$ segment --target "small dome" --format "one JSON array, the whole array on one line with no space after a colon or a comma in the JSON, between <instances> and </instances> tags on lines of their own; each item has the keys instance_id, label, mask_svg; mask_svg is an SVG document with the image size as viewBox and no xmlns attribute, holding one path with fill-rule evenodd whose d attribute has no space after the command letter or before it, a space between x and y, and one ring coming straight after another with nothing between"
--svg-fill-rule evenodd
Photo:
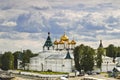
<instances>
[{"instance_id":1,"label":"small dome","mask_svg":"<svg viewBox=\"0 0 120 80\"><path fill-rule=\"evenodd\" d=\"M54 41L54 45L58 45L59 42L56 40Z\"/></svg>"},{"instance_id":2,"label":"small dome","mask_svg":"<svg viewBox=\"0 0 120 80\"><path fill-rule=\"evenodd\" d=\"M72 39L71 44L75 44L77 43L73 40Z\"/></svg>"},{"instance_id":3,"label":"small dome","mask_svg":"<svg viewBox=\"0 0 120 80\"><path fill-rule=\"evenodd\" d=\"M67 42L69 46L71 43L70 41Z\"/></svg>"},{"instance_id":4,"label":"small dome","mask_svg":"<svg viewBox=\"0 0 120 80\"><path fill-rule=\"evenodd\" d=\"M64 44L64 42L65 41L61 40L60 39L59 44Z\"/></svg>"},{"instance_id":5,"label":"small dome","mask_svg":"<svg viewBox=\"0 0 120 80\"><path fill-rule=\"evenodd\" d=\"M70 40L69 39L68 36L66 36L65 32L63 36L61 36L61 40L66 41Z\"/></svg>"}]
</instances>

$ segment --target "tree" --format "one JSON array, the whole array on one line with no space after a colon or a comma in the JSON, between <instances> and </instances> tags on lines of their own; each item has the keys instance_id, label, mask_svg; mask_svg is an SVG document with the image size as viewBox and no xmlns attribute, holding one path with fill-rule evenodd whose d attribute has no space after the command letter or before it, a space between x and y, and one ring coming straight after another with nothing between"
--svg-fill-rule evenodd
<instances>
[{"instance_id":1,"label":"tree","mask_svg":"<svg viewBox=\"0 0 120 80\"><path fill-rule=\"evenodd\" d=\"M92 71L94 66L94 53L95 55L94 49L90 48L89 46L85 46L83 51L84 51L82 55L81 64L84 71Z\"/></svg>"},{"instance_id":2,"label":"tree","mask_svg":"<svg viewBox=\"0 0 120 80\"><path fill-rule=\"evenodd\" d=\"M93 70L94 64L94 56L95 52L93 48L92 50L92 48L88 46L84 46L82 43L80 46L75 47L74 52L74 57L75 65L76 69L80 71L82 69L85 71L89 71Z\"/></svg>"},{"instance_id":3,"label":"tree","mask_svg":"<svg viewBox=\"0 0 120 80\"><path fill-rule=\"evenodd\" d=\"M82 43L80 46L75 47L74 52L73 50L74 54L75 67L78 71L81 71L81 67L82 68L80 64L80 63L82 56L81 55L83 54L83 50L84 46Z\"/></svg>"},{"instance_id":4,"label":"tree","mask_svg":"<svg viewBox=\"0 0 120 80\"><path fill-rule=\"evenodd\" d=\"M22 61L22 65L24 68L25 70L26 63L29 63L30 62L30 58L36 55L37 54L33 54L31 50L27 49L28 50L23 50Z\"/></svg>"},{"instance_id":5,"label":"tree","mask_svg":"<svg viewBox=\"0 0 120 80\"><path fill-rule=\"evenodd\" d=\"M1 57L2 59L2 53L0 56L0 67L1 69L2 65L1 59L2 61Z\"/></svg>"},{"instance_id":6,"label":"tree","mask_svg":"<svg viewBox=\"0 0 120 80\"><path fill-rule=\"evenodd\" d=\"M101 69L102 61L102 57L104 54L104 48L99 47L97 50L96 59L97 67Z\"/></svg>"},{"instance_id":7,"label":"tree","mask_svg":"<svg viewBox=\"0 0 120 80\"><path fill-rule=\"evenodd\" d=\"M117 57L120 57L120 47L117 47Z\"/></svg>"},{"instance_id":8,"label":"tree","mask_svg":"<svg viewBox=\"0 0 120 80\"><path fill-rule=\"evenodd\" d=\"M2 69L5 70L14 69L14 57L11 52L6 52L2 55L1 59L3 59L1 61L2 65Z\"/></svg>"},{"instance_id":9,"label":"tree","mask_svg":"<svg viewBox=\"0 0 120 80\"><path fill-rule=\"evenodd\" d=\"M17 69L18 64L17 60L18 62L18 59L21 59L22 55L21 57L22 53L21 51L17 51L13 53L14 59L14 69Z\"/></svg>"},{"instance_id":10,"label":"tree","mask_svg":"<svg viewBox=\"0 0 120 80\"><path fill-rule=\"evenodd\" d=\"M113 63L117 55L117 51L116 46L115 48L113 44L110 44L106 49L106 56L114 58L113 59Z\"/></svg>"}]
</instances>

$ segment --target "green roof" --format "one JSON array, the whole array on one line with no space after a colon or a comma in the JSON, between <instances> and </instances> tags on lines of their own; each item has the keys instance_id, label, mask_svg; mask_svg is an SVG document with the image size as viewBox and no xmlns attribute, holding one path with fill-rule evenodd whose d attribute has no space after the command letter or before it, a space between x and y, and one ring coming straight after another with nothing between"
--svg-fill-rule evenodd
<instances>
[{"instance_id":1,"label":"green roof","mask_svg":"<svg viewBox=\"0 0 120 80\"><path fill-rule=\"evenodd\" d=\"M69 50L66 55L65 59L72 59L70 55Z\"/></svg>"},{"instance_id":2,"label":"green roof","mask_svg":"<svg viewBox=\"0 0 120 80\"><path fill-rule=\"evenodd\" d=\"M46 41L43 47L49 47L53 46L53 44L50 37L50 33L48 31L48 36Z\"/></svg>"}]
</instances>

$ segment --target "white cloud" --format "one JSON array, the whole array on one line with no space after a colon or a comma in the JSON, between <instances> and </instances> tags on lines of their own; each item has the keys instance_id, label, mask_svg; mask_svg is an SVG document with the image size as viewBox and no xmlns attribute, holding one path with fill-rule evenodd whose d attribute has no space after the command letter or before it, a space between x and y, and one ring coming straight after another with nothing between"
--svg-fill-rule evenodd
<instances>
[{"instance_id":1,"label":"white cloud","mask_svg":"<svg viewBox=\"0 0 120 80\"><path fill-rule=\"evenodd\" d=\"M60 36L65 30L68 35L72 40L73 36L78 42L79 43L83 43L87 44L91 46L96 46L97 48L99 41L98 41L101 37L105 43L105 45L107 45L113 42L114 44L118 44L116 43L120 38L119 34L120 30L120 26L119 28L120 22L120 1L118 0L74 0L43 0L19 0L15 0L11 1L5 0L0 0L0 38L1 50L7 48L6 50L10 48L10 49L19 48L29 48L33 50L38 50L40 49L36 47L40 47L44 44L38 41L40 41L44 42L45 38L46 40L47 35L46 35L48 31L51 31L52 37L53 39L54 37L52 36ZM13 43L15 45L11 47L10 47ZM9 26L6 28L2 26L4 26ZM5 30L8 28L10 30ZM5 44L7 45L3 45L3 43ZM110 43L106 43L109 42L111 42Z\"/></svg>"},{"instance_id":2,"label":"white cloud","mask_svg":"<svg viewBox=\"0 0 120 80\"><path fill-rule=\"evenodd\" d=\"M4 26L11 27L17 26L17 23L16 22L8 21L10 22L5 22L0 25Z\"/></svg>"},{"instance_id":3,"label":"white cloud","mask_svg":"<svg viewBox=\"0 0 120 80\"><path fill-rule=\"evenodd\" d=\"M1 46L0 51L4 51L2 52L7 51L12 51L13 52L19 50L20 52L21 49L26 50L24 49L29 49L33 51L34 52L38 52L42 50L42 47L43 45L39 43L44 43L44 41L39 41L25 40L12 40L0 39L0 45L1 43L0 48Z\"/></svg>"}]
</instances>

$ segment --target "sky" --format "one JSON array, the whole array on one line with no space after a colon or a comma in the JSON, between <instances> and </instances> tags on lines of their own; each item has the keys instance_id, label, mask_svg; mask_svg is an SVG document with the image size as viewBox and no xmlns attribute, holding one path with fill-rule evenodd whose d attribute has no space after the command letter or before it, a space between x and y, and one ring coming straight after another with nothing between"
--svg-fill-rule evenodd
<instances>
[{"instance_id":1,"label":"sky","mask_svg":"<svg viewBox=\"0 0 120 80\"><path fill-rule=\"evenodd\" d=\"M114 44L116 46L120 46L120 0L0 0L0 50L1 52L8 51L13 51L29 49L33 51L34 52L39 52L41 51L45 41L46 40L48 31L51 33L51 37L53 42L55 39L59 39L64 33L64 31L69 38L69 39L73 39L73 37L75 41L76 39L77 45L84 44L90 46L94 48L98 48L99 44L99 41L102 40L103 42L103 46L106 47L110 44Z\"/></svg>"}]
</instances>

